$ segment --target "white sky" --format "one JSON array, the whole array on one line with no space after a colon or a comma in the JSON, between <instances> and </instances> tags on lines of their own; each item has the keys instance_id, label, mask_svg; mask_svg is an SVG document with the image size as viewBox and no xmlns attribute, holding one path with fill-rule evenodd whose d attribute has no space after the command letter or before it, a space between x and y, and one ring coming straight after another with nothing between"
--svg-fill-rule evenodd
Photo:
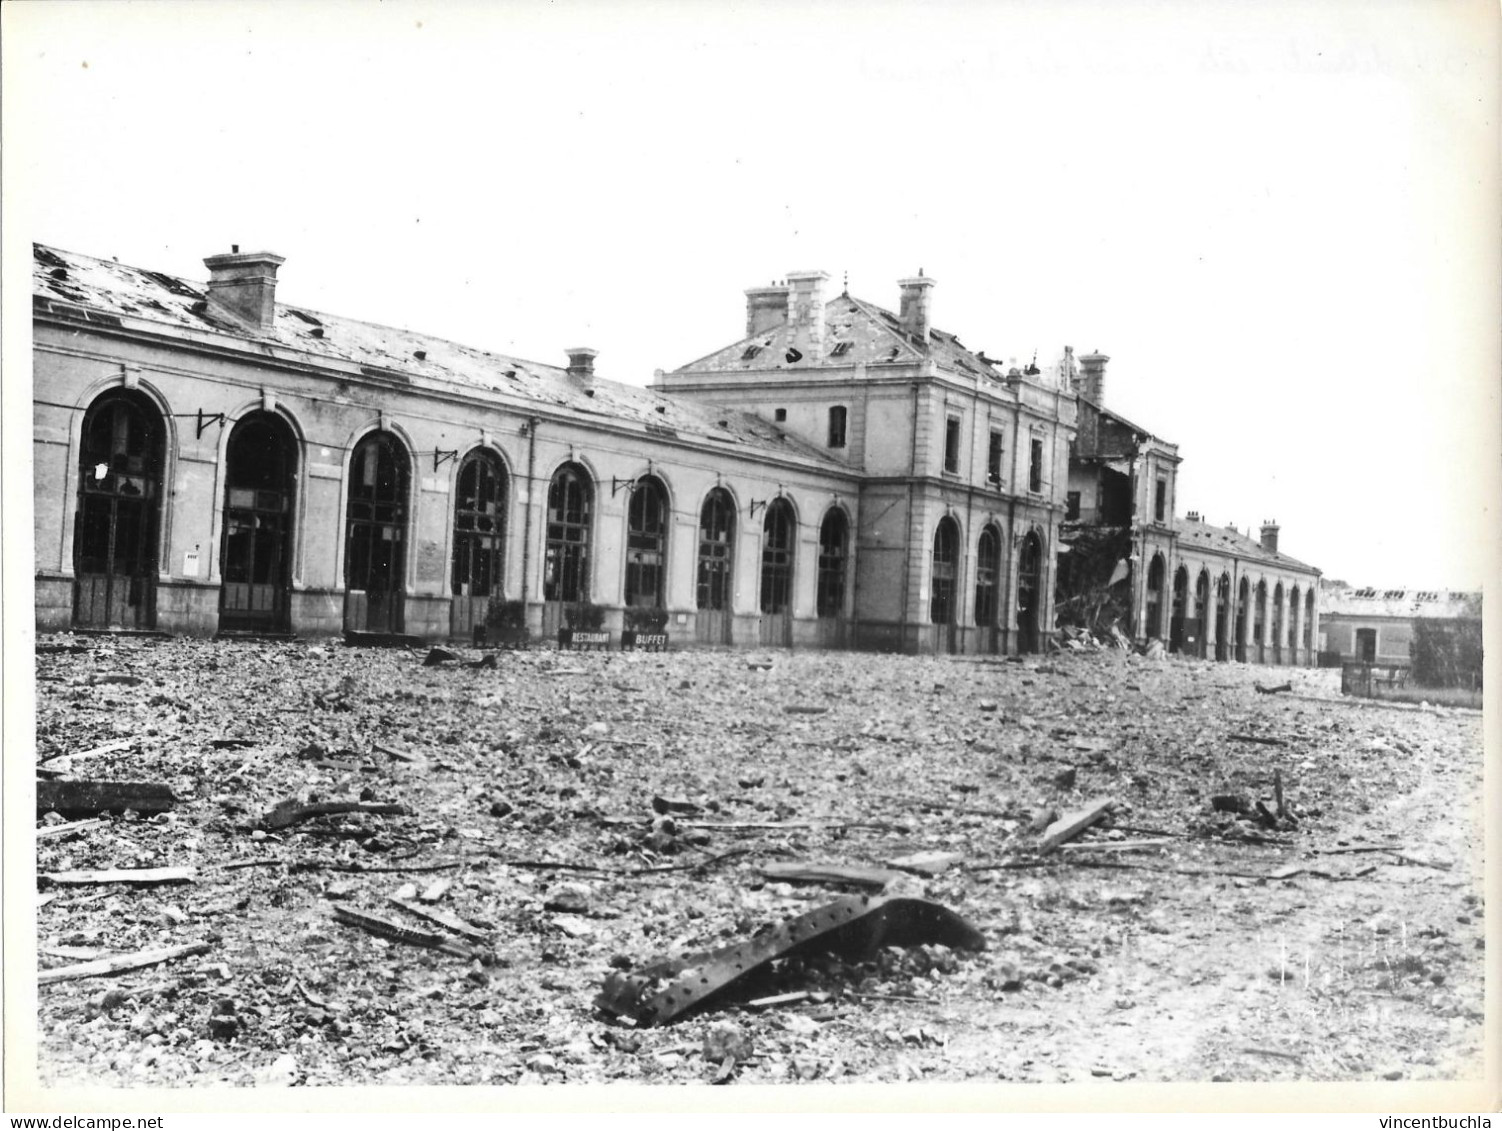
<instances>
[{"instance_id":1,"label":"white sky","mask_svg":"<svg viewBox=\"0 0 1502 1131\"><path fill-rule=\"evenodd\" d=\"M1502 417L1498 271L1497 20L1494 4L1430 0L1342 3L558 4L98 3L4 5L6 247L26 238L203 280L202 257L239 246L283 254L282 300L562 364L566 346L595 346L603 375L638 385L742 336L745 288L819 267L859 296L894 308L898 279L922 270L936 278L935 321L993 356L1049 359L1065 344L1108 352L1107 404L1181 447L1179 509L1244 528L1277 518L1284 550L1353 583L1479 588L1502 531L1496 496Z\"/></svg>"}]
</instances>

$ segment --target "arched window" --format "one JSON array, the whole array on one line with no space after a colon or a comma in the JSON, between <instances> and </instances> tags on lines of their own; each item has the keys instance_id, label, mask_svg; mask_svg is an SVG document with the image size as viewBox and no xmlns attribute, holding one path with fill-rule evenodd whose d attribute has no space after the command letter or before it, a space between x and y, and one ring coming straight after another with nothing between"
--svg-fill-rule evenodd
<instances>
[{"instance_id":1,"label":"arched window","mask_svg":"<svg viewBox=\"0 0 1502 1131\"><path fill-rule=\"evenodd\" d=\"M994 626L997 620L1000 562L1000 534L994 526L988 525L981 532L977 546L977 559L974 624L984 627Z\"/></svg>"},{"instance_id":2,"label":"arched window","mask_svg":"<svg viewBox=\"0 0 1502 1131\"><path fill-rule=\"evenodd\" d=\"M347 626L359 630L398 632L402 628L404 609L405 542L411 464L400 440L389 432L374 432L364 437L356 446L351 459L345 567L345 580L352 602L347 611Z\"/></svg>"},{"instance_id":3,"label":"arched window","mask_svg":"<svg viewBox=\"0 0 1502 1131\"><path fill-rule=\"evenodd\" d=\"M1042 543L1036 531L1030 531L1024 538L1018 552L1018 576L1016 613L1019 651L1026 653L1036 652L1040 645L1040 618L1042 599Z\"/></svg>"},{"instance_id":4,"label":"arched window","mask_svg":"<svg viewBox=\"0 0 1502 1131\"><path fill-rule=\"evenodd\" d=\"M644 476L634 485L627 510L627 554L624 599L628 607L658 608L663 606L667 540L670 518L666 487L655 476Z\"/></svg>"},{"instance_id":5,"label":"arched window","mask_svg":"<svg viewBox=\"0 0 1502 1131\"><path fill-rule=\"evenodd\" d=\"M1142 635L1150 638L1161 636L1161 616L1166 567L1162 554L1155 554L1149 566L1147 584L1146 622L1142 630Z\"/></svg>"},{"instance_id":6,"label":"arched window","mask_svg":"<svg viewBox=\"0 0 1502 1131\"><path fill-rule=\"evenodd\" d=\"M768 504L764 521L760 599L760 608L762 613L783 613L791 608L796 529L796 520L790 504L784 498L776 498Z\"/></svg>"},{"instance_id":7,"label":"arched window","mask_svg":"<svg viewBox=\"0 0 1502 1131\"><path fill-rule=\"evenodd\" d=\"M1307 650L1312 650L1314 646L1315 590L1312 585L1305 595L1305 606L1303 647Z\"/></svg>"},{"instance_id":8,"label":"arched window","mask_svg":"<svg viewBox=\"0 0 1502 1131\"><path fill-rule=\"evenodd\" d=\"M1284 643L1283 638L1285 615L1285 594L1283 585L1280 581L1274 589L1273 598L1271 638L1270 642L1275 645L1280 646Z\"/></svg>"},{"instance_id":9,"label":"arched window","mask_svg":"<svg viewBox=\"0 0 1502 1131\"><path fill-rule=\"evenodd\" d=\"M154 626L158 546L165 453L165 427L159 411L142 393L114 389L95 400L85 416L81 440L78 511L74 548L75 585L74 622L81 627L150 628Z\"/></svg>"},{"instance_id":10,"label":"arched window","mask_svg":"<svg viewBox=\"0 0 1502 1131\"><path fill-rule=\"evenodd\" d=\"M848 523L843 511L837 507L831 507L821 524L819 550L817 584L817 615L822 618L840 617L844 613L845 586L848 550Z\"/></svg>"},{"instance_id":11,"label":"arched window","mask_svg":"<svg viewBox=\"0 0 1502 1131\"><path fill-rule=\"evenodd\" d=\"M956 585L959 537L957 524L947 516L939 520L934 536L930 612L930 622L936 624L953 624L956 610Z\"/></svg>"},{"instance_id":12,"label":"arched window","mask_svg":"<svg viewBox=\"0 0 1502 1131\"><path fill-rule=\"evenodd\" d=\"M1267 602L1268 594L1265 580L1258 581L1255 592L1253 634L1252 642L1260 647L1266 642L1265 632L1267 623Z\"/></svg>"},{"instance_id":13,"label":"arched window","mask_svg":"<svg viewBox=\"0 0 1502 1131\"><path fill-rule=\"evenodd\" d=\"M451 590L454 596L487 597L500 592L503 575L507 485L504 465L495 453L478 448L467 456L460 468L455 503L454 551L452 566Z\"/></svg>"},{"instance_id":14,"label":"arched window","mask_svg":"<svg viewBox=\"0 0 1502 1131\"><path fill-rule=\"evenodd\" d=\"M221 547L220 629L227 631L279 631L288 628L292 509L297 462L296 440L287 425L273 413L253 412L238 422L231 433L227 449L226 488Z\"/></svg>"},{"instance_id":15,"label":"arched window","mask_svg":"<svg viewBox=\"0 0 1502 1131\"><path fill-rule=\"evenodd\" d=\"M733 553L735 530L735 505L729 493L720 487L709 492L701 509L697 587L697 607L702 610L722 611L731 608L732 590Z\"/></svg>"},{"instance_id":16,"label":"arched window","mask_svg":"<svg viewBox=\"0 0 1502 1131\"><path fill-rule=\"evenodd\" d=\"M569 603L585 602L589 597L588 554L593 490L590 476L580 465L569 463L558 469L551 481L548 492L543 591L545 600Z\"/></svg>"}]
</instances>

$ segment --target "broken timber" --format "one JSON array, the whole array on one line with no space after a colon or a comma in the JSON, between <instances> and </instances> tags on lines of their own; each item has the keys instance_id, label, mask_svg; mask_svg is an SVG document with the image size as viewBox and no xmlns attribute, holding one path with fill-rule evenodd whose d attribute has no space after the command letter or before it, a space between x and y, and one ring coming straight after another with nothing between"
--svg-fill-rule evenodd
<instances>
[{"instance_id":1,"label":"broken timber","mask_svg":"<svg viewBox=\"0 0 1502 1131\"><path fill-rule=\"evenodd\" d=\"M468 960L478 957L477 951L473 948L438 934L408 927L389 919L337 904L334 909L336 918L343 923L361 928L375 935L414 946L440 950Z\"/></svg>"},{"instance_id":2,"label":"broken timber","mask_svg":"<svg viewBox=\"0 0 1502 1131\"><path fill-rule=\"evenodd\" d=\"M1282 739L1237 733L1232 733L1227 736L1231 740L1270 746L1287 746L1288 742Z\"/></svg>"},{"instance_id":3,"label":"broken timber","mask_svg":"<svg viewBox=\"0 0 1502 1131\"><path fill-rule=\"evenodd\" d=\"M389 902L418 917L426 919L459 934L481 942L487 941L490 937L488 933L457 917L446 912L392 896L387 896Z\"/></svg>"},{"instance_id":4,"label":"broken timber","mask_svg":"<svg viewBox=\"0 0 1502 1131\"><path fill-rule=\"evenodd\" d=\"M91 815L107 811L122 811L128 809L145 815L171 811L178 801L169 787L162 783L66 780L68 781L37 781L37 813L56 811L65 815Z\"/></svg>"},{"instance_id":5,"label":"broken timber","mask_svg":"<svg viewBox=\"0 0 1502 1131\"><path fill-rule=\"evenodd\" d=\"M63 838L76 833L103 826L106 822L99 818L90 818L53 826L45 826L37 828L35 837L39 840Z\"/></svg>"},{"instance_id":6,"label":"broken timber","mask_svg":"<svg viewBox=\"0 0 1502 1131\"><path fill-rule=\"evenodd\" d=\"M1084 809L1065 814L1052 823L1045 831L1038 845L1039 854L1047 854L1072 839L1107 815L1115 804L1113 799L1102 799L1094 802Z\"/></svg>"},{"instance_id":7,"label":"broken timber","mask_svg":"<svg viewBox=\"0 0 1502 1131\"><path fill-rule=\"evenodd\" d=\"M628 1018L642 1026L664 1024L703 1004L714 995L776 958L823 951L869 956L883 947L939 943L958 949L983 950L985 937L965 920L939 903L903 897L852 896L826 905L753 935L751 939L715 950L657 962L629 974L614 970L605 980L595 1004L605 1012Z\"/></svg>"},{"instance_id":8,"label":"broken timber","mask_svg":"<svg viewBox=\"0 0 1502 1131\"><path fill-rule=\"evenodd\" d=\"M886 869L853 865L796 863L770 863L762 866L760 870L765 878L774 882L850 884L879 890L898 877L897 872Z\"/></svg>"},{"instance_id":9,"label":"broken timber","mask_svg":"<svg viewBox=\"0 0 1502 1131\"><path fill-rule=\"evenodd\" d=\"M196 867L164 867L160 868L86 871L82 870L39 873L38 880L60 885L88 885L118 883L141 884L170 884L195 882L197 877Z\"/></svg>"},{"instance_id":10,"label":"broken timber","mask_svg":"<svg viewBox=\"0 0 1502 1131\"><path fill-rule=\"evenodd\" d=\"M178 946L145 951L94 960L69 966L40 971L38 975L38 984L45 984L81 978L111 974L158 964L178 958L207 952L211 948L207 942L197 942Z\"/></svg>"},{"instance_id":11,"label":"broken timber","mask_svg":"<svg viewBox=\"0 0 1502 1131\"><path fill-rule=\"evenodd\" d=\"M394 804L355 802L320 802L304 804L290 799L277 803L262 819L263 827L270 829L281 829L317 816L358 812L385 815L407 815L408 811L404 806Z\"/></svg>"}]
</instances>

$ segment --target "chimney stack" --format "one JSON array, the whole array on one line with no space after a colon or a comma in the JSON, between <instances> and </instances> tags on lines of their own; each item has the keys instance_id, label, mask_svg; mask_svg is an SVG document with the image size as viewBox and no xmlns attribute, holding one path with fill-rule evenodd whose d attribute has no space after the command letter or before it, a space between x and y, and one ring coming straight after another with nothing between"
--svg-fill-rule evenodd
<instances>
[{"instance_id":1,"label":"chimney stack","mask_svg":"<svg viewBox=\"0 0 1502 1131\"><path fill-rule=\"evenodd\" d=\"M1261 527L1261 544L1264 549L1273 553L1278 553L1278 537L1280 526L1274 521L1264 521Z\"/></svg>"},{"instance_id":2,"label":"chimney stack","mask_svg":"<svg viewBox=\"0 0 1502 1131\"><path fill-rule=\"evenodd\" d=\"M1191 522L1200 522L1201 520L1200 512L1191 510L1187 512L1186 519Z\"/></svg>"},{"instance_id":3,"label":"chimney stack","mask_svg":"<svg viewBox=\"0 0 1502 1131\"><path fill-rule=\"evenodd\" d=\"M773 283L766 287L746 289L747 307L746 338L755 337L787 321L789 314L789 286Z\"/></svg>"},{"instance_id":4,"label":"chimney stack","mask_svg":"<svg viewBox=\"0 0 1502 1131\"><path fill-rule=\"evenodd\" d=\"M274 326L276 273L285 258L268 252L238 253L238 245L234 245L234 252L206 257L204 262L210 273L208 296L211 301L262 333L269 333Z\"/></svg>"},{"instance_id":5,"label":"chimney stack","mask_svg":"<svg viewBox=\"0 0 1502 1131\"><path fill-rule=\"evenodd\" d=\"M924 276L921 267L917 277L900 280L901 294L899 317L903 330L927 345L931 326L931 291L935 281Z\"/></svg>"},{"instance_id":6,"label":"chimney stack","mask_svg":"<svg viewBox=\"0 0 1502 1131\"><path fill-rule=\"evenodd\" d=\"M1098 352L1090 353L1077 358L1083 374L1078 385L1080 394L1098 406L1103 406L1103 387L1105 367L1110 358Z\"/></svg>"},{"instance_id":7,"label":"chimney stack","mask_svg":"<svg viewBox=\"0 0 1502 1131\"><path fill-rule=\"evenodd\" d=\"M789 348L787 360L789 364L815 364L822 360L825 331L825 306L823 288L830 276L821 271L790 272L786 279L790 288L789 303Z\"/></svg>"},{"instance_id":8,"label":"chimney stack","mask_svg":"<svg viewBox=\"0 0 1502 1131\"><path fill-rule=\"evenodd\" d=\"M594 378L594 359L599 351L586 347L576 347L566 350L569 360L569 364L567 368L567 374L588 384Z\"/></svg>"},{"instance_id":9,"label":"chimney stack","mask_svg":"<svg viewBox=\"0 0 1502 1131\"><path fill-rule=\"evenodd\" d=\"M1069 391L1077 395L1080 391L1080 381L1078 369L1072 346L1066 345L1064 349L1064 357L1062 367L1062 373L1065 385Z\"/></svg>"}]
</instances>

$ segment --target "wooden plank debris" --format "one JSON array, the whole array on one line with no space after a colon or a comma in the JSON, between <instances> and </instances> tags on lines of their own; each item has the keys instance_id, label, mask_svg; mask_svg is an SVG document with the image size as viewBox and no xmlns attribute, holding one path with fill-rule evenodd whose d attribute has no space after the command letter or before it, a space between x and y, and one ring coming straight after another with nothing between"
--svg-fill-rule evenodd
<instances>
[{"instance_id":1,"label":"wooden plank debris","mask_svg":"<svg viewBox=\"0 0 1502 1131\"><path fill-rule=\"evenodd\" d=\"M1090 850L1097 851L1129 851L1147 848L1160 847L1175 843L1173 838L1146 839L1111 841L1082 841L1061 846L1061 851L1069 852Z\"/></svg>"},{"instance_id":2,"label":"wooden plank debris","mask_svg":"<svg viewBox=\"0 0 1502 1131\"><path fill-rule=\"evenodd\" d=\"M816 715L825 713L830 709L826 706L811 705L801 704L785 705L783 711L788 714L811 715Z\"/></svg>"},{"instance_id":3,"label":"wooden plank debris","mask_svg":"<svg viewBox=\"0 0 1502 1131\"><path fill-rule=\"evenodd\" d=\"M962 854L950 851L930 850L910 854L885 861L888 867L930 876L937 876L959 863L963 858Z\"/></svg>"},{"instance_id":4,"label":"wooden plank debris","mask_svg":"<svg viewBox=\"0 0 1502 1131\"><path fill-rule=\"evenodd\" d=\"M320 802L304 804L292 798L278 803L266 813L262 820L263 827L270 829L281 829L317 816L357 812L384 815L407 815L409 811L404 806L395 804L342 801Z\"/></svg>"},{"instance_id":5,"label":"wooden plank debris","mask_svg":"<svg viewBox=\"0 0 1502 1131\"><path fill-rule=\"evenodd\" d=\"M1261 694L1268 695L1289 692L1293 691L1291 682L1275 686L1264 686L1259 683L1254 683L1254 687L1255 691Z\"/></svg>"},{"instance_id":6,"label":"wooden plank debris","mask_svg":"<svg viewBox=\"0 0 1502 1131\"><path fill-rule=\"evenodd\" d=\"M1111 811L1115 803L1113 799L1098 799L1086 807L1063 815L1051 824L1044 832L1038 847L1039 854L1047 854L1101 820Z\"/></svg>"},{"instance_id":7,"label":"wooden plank debris","mask_svg":"<svg viewBox=\"0 0 1502 1131\"><path fill-rule=\"evenodd\" d=\"M129 749L136 745L137 741L134 737L117 740L76 752L59 752L48 755L38 760L39 765L62 758L83 758L124 751Z\"/></svg>"},{"instance_id":8,"label":"wooden plank debris","mask_svg":"<svg viewBox=\"0 0 1502 1131\"><path fill-rule=\"evenodd\" d=\"M65 815L92 815L107 811L122 811L129 809L142 814L153 814L171 811L178 801L169 786L161 783L75 780L37 782L37 813L56 811Z\"/></svg>"},{"instance_id":9,"label":"wooden plank debris","mask_svg":"<svg viewBox=\"0 0 1502 1131\"><path fill-rule=\"evenodd\" d=\"M380 937L418 947L441 950L461 958L472 959L479 956L474 948L433 932L411 928L384 917L357 910L342 904L334 906L335 918L347 925L356 926Z\"/></svg>"},{"instance_id":10,"label":"wooden plank debris","mask_svg":"<svg viewBox=\"0 0 1502 1131\"><path fill-rule=\"evenodd\" d=\"M438 909L411 902L394 895L387 897L388 901L413 915L435 923L457 934L482 942L487 941L490 937L489 933L478 928L456 916Z\"/></svg>"},{"instance_id":11,"label":"wooden plank debris","mask_svg":"<svg viewBox=\"0 0 1502 1131\"><path fill-rule=\"evenodd\" d=\"M147 885L160 884L193 883L197 878L197 869L189 866L139 869L95 870L81 870L38 873L39 880L58 885L89 885L119 883Z\"/></svg>"},{"instance_id":12,"label":"wooden plank debris","mask_svg":"<svg viewBox=\"0 0 1502 1131\"><path fill-rule=\"evenodd\" d=\"M856 865L793 862L785 863L772 862L762 866L759 871L766 879L776 882L801 883L849 884L878 890L899 877L899 873L887 869Z\"/></svg>"},{"instance_id":13,"label":"wooden plank debris","mask_svg":"<svg viewBox=\"0 0 1502 1131\"><path fill-rule=\"evenodd\" d=\"M1283 747L1289 745L1286 740L1270 737L1236 733L1232 733L1227 736L1231 740L1263 745Z\"/></svg>"},{"instance_id":14,"label":"wooden plank debris","mask_svg":"<svg viewBox=\"0 0 1502 1131\"><path fill-rule=\"evenodd\" d=\"M90 818L53 826L43 826L36 829L36 837L39 840L58 839L106 825L106 820L99 818Z\"/></svg>"},{"instance_id":15,"label":"wooden plank debris","mask_svg":"<svg viewBox=\"0 0 1502 1131\"><path fill-rule=\"evenodd\" d=\"M207 952L211 948L207 942L197 942L177 946L141 951L38 972L38 983L42 985L81 978L112 974L159 964L179 958Z\"/></svg>"}]
</instances>

